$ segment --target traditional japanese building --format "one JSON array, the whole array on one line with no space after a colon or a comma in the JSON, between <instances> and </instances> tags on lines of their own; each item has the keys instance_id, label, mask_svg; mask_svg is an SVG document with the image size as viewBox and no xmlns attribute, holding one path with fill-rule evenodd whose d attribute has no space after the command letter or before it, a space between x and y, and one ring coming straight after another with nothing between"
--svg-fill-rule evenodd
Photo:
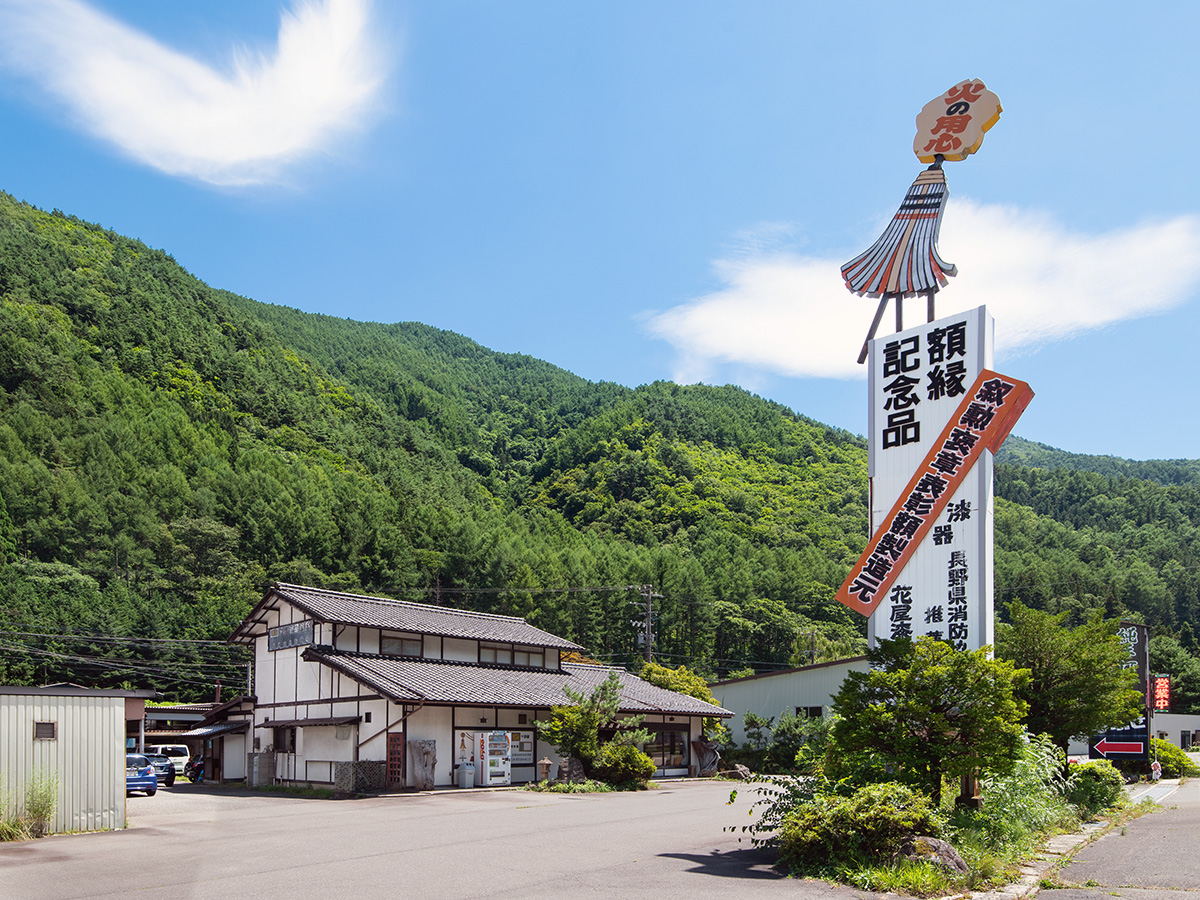
<instances>
[{"instance_id":1,"label":"traditional japanese building","mask_svg":"<svg viewBox=\"0 0 1200 900\"><path fill-rule=\"evenodd\" d=\"M478 736L502 731L511 737L511 781L516 784L537 779L539 759L559 760L554 747L538 739L534 722L548 717L550 707L570 702L565 686L586 695L613 671L620 678L621 714L646 716L643 724L655 737L644 749L656 761L658 776L695 774L692 741L702 738L702 717L730 717L728 710L650 684L617 667L567 663L563 658L584 648L515 618L284 584L275 584L235 631L230 640L254 649L254 697L252 725L247 717L248 779L327 784L348 789L369 785L399 790L417 784L406 750L418 742L423 753L434 750L433 780L436 785L460 784L468 763L476 763Z\"/></svg>"}]
</instances>

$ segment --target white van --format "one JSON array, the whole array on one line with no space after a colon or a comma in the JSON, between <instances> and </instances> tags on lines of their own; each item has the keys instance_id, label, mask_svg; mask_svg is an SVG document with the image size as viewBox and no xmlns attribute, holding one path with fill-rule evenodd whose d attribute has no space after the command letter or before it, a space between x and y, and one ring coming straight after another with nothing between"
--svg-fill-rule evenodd
<instances>
[{"instance_id":1,"label":"white van","mask_svg":"<svg viewBox=\"0 0 1200 900\"><path fill-rule=\"evenodd\" d=\"M145 748L146 753L158 754L168 757L173 764L177 776L182 776L190 757L190 750L186 745L179 744L175 745L152 745Z\"/></svg>"}]
</instances>

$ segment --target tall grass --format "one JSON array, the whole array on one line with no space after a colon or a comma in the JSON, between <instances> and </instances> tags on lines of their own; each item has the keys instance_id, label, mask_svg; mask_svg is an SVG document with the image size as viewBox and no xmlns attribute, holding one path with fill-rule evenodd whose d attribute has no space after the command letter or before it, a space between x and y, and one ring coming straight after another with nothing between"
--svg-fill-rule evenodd
<instances>
[{"instance_id":1,"label":"tall grass","mask_svg":"<svg viewBox=\"0 0 1200 900\"><path fill-rule=\"evenodd\" d=\"M22 804L18 802L0 781L0 841L20 841L41 837L48 833L57 807L58 783L57 774L39 770L26 785Z\"/></svg>"},{"instance_id":2,"label":"tall grass","mask_svg":"<svg viewBox=\"0 0 1200 900\"><path fill-rule=\"evenodd\" d=\"M30 778L25 791L24 818L33 837L41 837L48 833L56 813L58 794L58 778L56 773L40 770Z\"/></svg>"},{"instance_id":3,"label":"tall grass","mask_svg":"<svg viewBox=\"0 0 1200 900\"><path fill-rule=\"evenodd\" d=\"M1046 735L1030 736L1010 773L988 776L982 783L982 807L978 809L957 808L950 816L947 830L955 847L973 868L1000 872L1013 869L1027 855L1036 850L1047 837L1056 832L1073 830L1079 826L1078 812L1063 796L1063 755Z\"/></svg>"}]
</instances>

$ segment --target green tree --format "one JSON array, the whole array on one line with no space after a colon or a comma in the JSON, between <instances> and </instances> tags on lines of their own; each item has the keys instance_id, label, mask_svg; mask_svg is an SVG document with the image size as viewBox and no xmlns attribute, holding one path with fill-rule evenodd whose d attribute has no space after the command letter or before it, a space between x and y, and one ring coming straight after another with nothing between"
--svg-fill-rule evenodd
<instances>
[{"instance_id":1,"label":"green tree","mask_svg":"<svg viewBox=\"0 0 1200 900\"><path fill-rule=\"evenodd\" d=\"M1149 641L1151 674L1167 674L1171 676L1171 713L1195 713L1200 707L1200 661L1185 649L1181 642L1167 635L1157 635Z\"/></svg>"},{"instance_id":2,"label":"green tree","mask_svg":"<svg viewBox=\"0 0 1200 900\"><path fill-rule=\"evenodd\" d=\"M775 720L774 717L762 716L751 711L747 711L743 714L744 730L749 743L754 750L764 750L770 739L770 732Z\"/></svg>"},{"instance_id":3,"label":"green tree","mask_svg":"<svg viewBox=\"0 0 1200 900\"><path fill-rule=\"evenodd\" d=\"M587 695L565 686L564 691L572 703L552 707L549 721L538 725L540 736L556 747L561 756L578 758L589 778L592 774L602 749L599 739L599 729L617 727L617 736L604 745L636 745L646 743L652 737L648 731L640 728L644 716L619 718L620 698L620 680L615 671L611 673Z\"/></svg>"},{"instance_id":4,"label":"green tree","mask_svg":"<svg viewBox=\"0 0 1200 900\"><path fill-rule=\"evenodd\" d=\"M894 766L900 778L923 788L939 802L943 777L968 775L977 769L1005 772L1020 751L1025 703L1015 697L1028 681L1028 673L1015 668L1009 661L990 659L989 647L974 651L957 651L943 642L924 637L917 640L881 641L878 647L868 651L869 671L849 673L832 706L840 717L832 731L837 750L849 753L869 751Z\"/></svg>"},{"instance_id":5,"label":"green tree","mask_svg":"<svg viewBox=\"0 0 1200 900\"><path fill-rule=\"evenodd\" d=\"M1025 725L1032 734L1046 733L1065 754L1072 737L1088 737L1109 727L1120 726L1137 718L1144 710L1144 696L1137 684L1136 670L1124 668L1129 652L1117 635L1118 621L1102 619L1097 610L1084 625L1073 628L1064 627L1066 612L1054 615L1014 602L1008 605L1010 624L1001 624L997 630L997 655L1017 667L1029 670L1030 678L1018 691L1018 697L1029 706Z\"/></svg>"},{"instance_id":6,"label":"green tree","mask_svg":"<svg viewBox=\"0 0 1200 900\"><path fill-rule=\"evenodd\" d=\"M640 677L654 685L698 699L715 706L719 706L707 682L702 677L683 665L673 669L651 661L645 663L639 673ZM702 719L704 735L719 734L726 730L720 720L714 717L706 717Z\"/></svg>"}]
</instances>

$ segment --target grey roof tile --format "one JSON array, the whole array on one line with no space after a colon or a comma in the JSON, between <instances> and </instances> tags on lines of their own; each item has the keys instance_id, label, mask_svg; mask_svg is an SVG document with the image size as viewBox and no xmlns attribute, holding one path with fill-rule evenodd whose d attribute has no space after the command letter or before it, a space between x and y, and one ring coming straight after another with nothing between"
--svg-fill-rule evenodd
<instances>
[{"instance_id":1,"label":"grey roof tile","mask_svg":"<svg viewBox=\"0 0 1200 900\"><path fill-rule=\"evenodd\" d=\"M581 650L579 645L530 625L523 618L452 609L417 603L345 593L283 583L278 583L269 591L321 621L435 635L446 637L505 642L567 650Z\"/></svg>"},{"instance_id":2,"label":"grey roof tile","mask_svg":"<svg viewBox=\"0 0 1200 900\"><path fill-rule=\"evenodd\" d=\"M629 713L658 713L730 717L732 712L688 696L652 685L622 669L604 666L565 664L562 671L543 671L429 660L420 660L308 648L303 657L334 668L395 700L444 704L546 708L571 702L562 689L566 686L587 695L614 670L621 680L621 711Z\"/></svg>"}]
</instances>

